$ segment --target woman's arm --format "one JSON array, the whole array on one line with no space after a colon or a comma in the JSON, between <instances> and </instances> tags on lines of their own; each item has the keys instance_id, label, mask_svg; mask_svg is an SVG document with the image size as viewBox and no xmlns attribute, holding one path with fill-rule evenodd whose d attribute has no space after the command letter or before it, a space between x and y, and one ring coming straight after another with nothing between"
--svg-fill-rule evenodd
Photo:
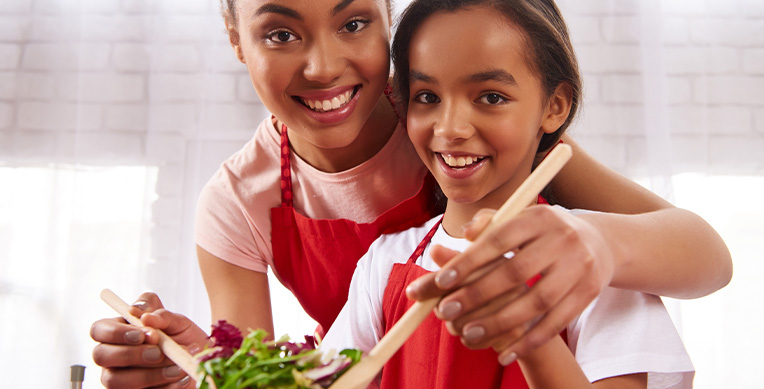
<instances>
[{"instance_id":1,"label":"woman's arm","mask_svg":"<svg viewBox=\"0 0 764 389\"><path fill-rule=\"evenodd\" d=\"M248 270L231 264L217 257L198 246L197 252L200 268L209 297L213 324L219 320L225 320L241 329L263 329L273 336L274 330L273 325L268 278L266 273Z\"/></svg>"},{"instance_id":2,"label":"woman's arm","mask_svg":"<svg viewBox=\"0 0 764 389\"><path fill-rule=\"evenodd\" d=\"M728 248L715 230L701 218L692 212L677 208L653 193L596 161L570 138L563 140L574 148L573 157L551 184L552 192L562 205L569 209L578 208L614 213L586 215L586 218L600 230L614 252L614 271L611 286L677 298L695 298L707 295L727 285L732 277L732 261Z\"/></svg>"}]
</instances>

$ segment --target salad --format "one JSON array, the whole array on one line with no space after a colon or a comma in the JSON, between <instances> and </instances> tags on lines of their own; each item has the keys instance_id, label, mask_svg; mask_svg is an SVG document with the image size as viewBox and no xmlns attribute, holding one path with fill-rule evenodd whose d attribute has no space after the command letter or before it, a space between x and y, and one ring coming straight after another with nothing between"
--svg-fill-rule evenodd
<instances>
[{"instance_id":1,"label":"salad","mask_svg":"<svg viewBox=\"0 0 764 389\"><path fill-rule=\"evenodd\" d=\"M265 340L267 333L263 330L252 330L245 338L235 325L220 320L213 328L210 338L213 342L212 346L196 355L199 360L199 378L197 388L210 389L206 379L211 378L218 389L253 389L258 388L295 389L325 389L350 367L359 361L362 354L360 350L347 349L333 355L325 354L315 348L313 336L305 336L304 343L292 342L287 335L275 341Z\"/></svg>"}]
</instances>

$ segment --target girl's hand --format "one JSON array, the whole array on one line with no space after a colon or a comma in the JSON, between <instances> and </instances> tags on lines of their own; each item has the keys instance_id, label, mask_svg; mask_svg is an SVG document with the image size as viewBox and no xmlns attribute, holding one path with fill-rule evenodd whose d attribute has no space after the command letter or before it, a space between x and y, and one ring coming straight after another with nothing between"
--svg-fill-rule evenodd
<instances>
[{"instance_id":1,"label":"girl's hand","mask_svg":"<svg viewBox=\"0 0 764 389\"><path fill-rule=\"evenodd\" d=\"M446 322L449 329L460 336L466 346L477 349L491 347L497 350L500 362L508 362L518 355L525 355L561 332L612 280L614 269L613 256L597 228L583 219L546 205L536 205L528 208L515 218L501 225L495 232L480 236L463 254L440 247L431 249L433 259L443 267L440 271L426 275L415 281L407 290L408 297L419 300L446 294L476 269L501 257L507 252L514 251L516 255L493 271L472 283L455 290L442 299L435 313ZM490 221L493 211L481 211L464 231L467 239L474 239ZM533 287L517 292L526 282L539 273L543 276Z\"/></svg>"},{"instance_id":2,"label":"girl's hand","mask_svg":"<svg viewBox=\"0 0 764 389\"><path fill-rule=\"evenodd\" d=\"M131 308L131 314L141 318L146 327L135 327L125 322L122 318L102 319L95 322L91 327L91 337L98 343L93 350L93 358L96 364L102 367L101 382L106 388L193 388L194 382L179 367L165 357L157 345L159 336L152 328L160 329L193 353L201 351L207 340L207 335L185 316L172 313L164 309L158 296L153 293L143 293Z\"/></svg>"}]
</instances>

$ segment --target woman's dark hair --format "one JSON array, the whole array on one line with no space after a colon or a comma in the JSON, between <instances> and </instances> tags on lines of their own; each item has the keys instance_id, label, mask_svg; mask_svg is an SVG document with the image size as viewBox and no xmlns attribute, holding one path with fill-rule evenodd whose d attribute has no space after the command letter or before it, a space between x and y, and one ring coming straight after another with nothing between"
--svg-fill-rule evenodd
<instances>
[{"instance_id":1,"label":"woman's dark hair","mask_svg":"<svg viewBox=\"0 0 764 389\"><path fill-rule=\"evenodd\" d=\"M404 12L399 20L393 41L392 54L394 69L394 86L398 109L405 119L409 98L409 53L411 40L417 30L429 17L438 12L452 12L474 6L489 6L504 14L510 21L518 26L525 32L527 44L531 52L529 67L541 78L547 97L550 97L562 82L570 86L572 94L572 105L568 117L561 127L553 133L543 135L537 151L546 151L556 144L573 119L580 103L582 83L576 58L563 17L553 0L414 0Z\"/></svg>"}]
</instances>

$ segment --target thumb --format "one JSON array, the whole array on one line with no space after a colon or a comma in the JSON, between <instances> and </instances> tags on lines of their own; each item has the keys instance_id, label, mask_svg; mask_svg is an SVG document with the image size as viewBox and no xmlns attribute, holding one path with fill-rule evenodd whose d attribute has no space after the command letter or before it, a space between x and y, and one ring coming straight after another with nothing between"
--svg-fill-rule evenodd
<instances>
[{"instance_id":1,"label":"thumb","mask_svg":"<svg viewBox=\"0 0 764 389\"><path fill-rule=\"evenodd\" d=\"M161 330L171 337L179 344L184 346L192 352L201 350L206 343L208 338L206 333L188 318L186 316L168 311L164 309L160 309L150 313L145 313L141 316L141 320L144 325L151 328ZM159 335L154 331L149 331L149 342L152 344L155 338L158 342Z\"/></svg>"}]
</instances>

